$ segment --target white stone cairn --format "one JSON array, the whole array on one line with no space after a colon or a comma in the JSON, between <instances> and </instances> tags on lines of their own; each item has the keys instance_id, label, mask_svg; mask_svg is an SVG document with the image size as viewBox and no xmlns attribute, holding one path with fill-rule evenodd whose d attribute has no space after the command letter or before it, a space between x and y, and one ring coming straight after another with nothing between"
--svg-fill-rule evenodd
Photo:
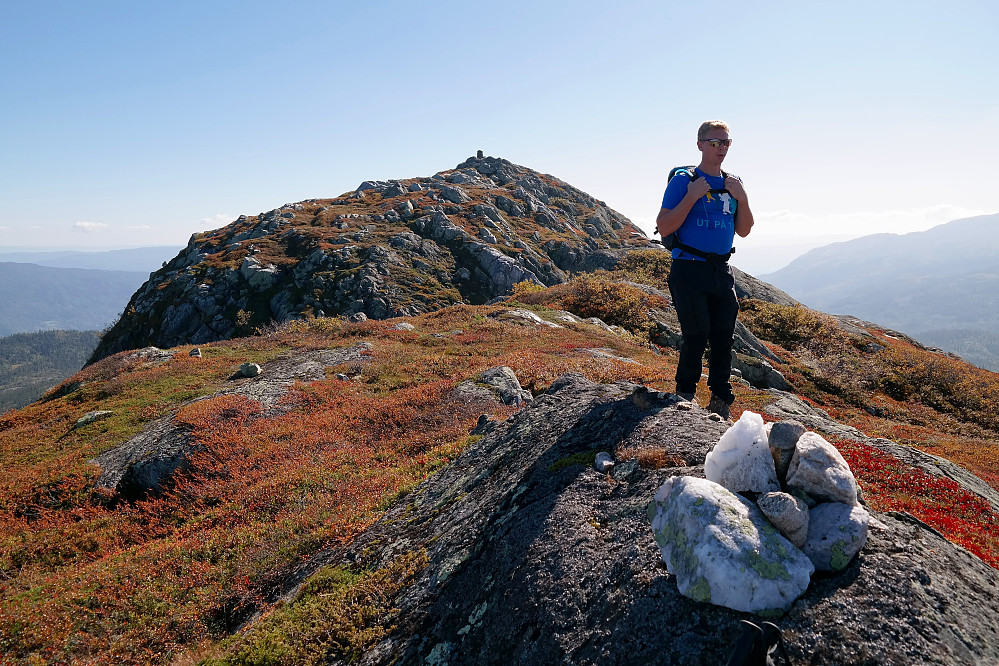
<instances>
[{"instance_id":1,"label":"white stone cairn","mask_svg":"<svg viewBox=\"0 0 999 666\"><path fill-rule=\"evenodd\" d=\"M667 569L676 576L679 592L690 598L748 612L783 612L806 588L813 571L842 571L866 544L870 514L858 504L858 485L843 456L825 439L794 421L765 425L760 415L747 411L722 436L704 461L705 479L687 476L670 478L660 488L649 508L649 519ZM786 481L776 470L786 465Z\"/></svg>"}]
</instances>

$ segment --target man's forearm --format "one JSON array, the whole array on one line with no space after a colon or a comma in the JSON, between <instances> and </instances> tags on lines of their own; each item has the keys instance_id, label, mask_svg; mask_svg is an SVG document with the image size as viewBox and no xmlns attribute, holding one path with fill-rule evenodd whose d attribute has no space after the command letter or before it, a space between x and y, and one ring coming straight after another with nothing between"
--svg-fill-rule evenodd
<instances>
[{"instance_id":1,"label":"man's forearm","mask_svg":"<svg viewBox=\"0 0 999 666\"><path fill-rule=\"evenodd\" d=\"M754 217L747 200L740 202L737 208L734 223L735 232L741 237L746 237L750 232L754 224Z\"/></svg>"}]
</instances>

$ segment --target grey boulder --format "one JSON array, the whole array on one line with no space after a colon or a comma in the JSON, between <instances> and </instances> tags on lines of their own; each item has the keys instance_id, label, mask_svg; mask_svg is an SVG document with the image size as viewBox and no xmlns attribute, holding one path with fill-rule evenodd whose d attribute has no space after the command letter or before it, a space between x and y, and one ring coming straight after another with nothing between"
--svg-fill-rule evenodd
<instances>
[{"instance_id":1,"label":"grey boulder","mask_svg":"<svg viewBox=\"0 0 999 666\"><path fill-rule=\"evenodd\" d=\"M815 432L805 432L797 441L795 450L788 469L787 484L789 489L802 491L811 497L821 502L841 502L853 505L858 503L856 481L845 460L837 449Z\"/></svg>"},{"instance_id":2,"label":"grey boulder","mask_svg":"<svg viewBox=\"0 0 999 666\"><path fill-rule=\"evenodd\" d=\"M830 502L817 505L809 511L808 538L802 549L818 571L839 571L846 568L850 561L863 547L867 540L870 514L860 506L836 502Z\"/></svg>"},{"instance_id":3,"label":"grey boulder","mask_svg":"<svg viewBox=\"0 0 999 666\"><path fill-rule=\"evenodd\" d=\"M472 380L467 380L458 384L455 389L456 395L465 399L499 400L502 404L519 406L533 399L531 392L523 389L513 370L506 366L500 366L483 371Z\"/></svg>"},{"instance_id":4,"label":"grey boulder","mask_svg":"<svg viewBox=\"0 0 999 666\"><path fill-rule=\"evenodd\" d=\"M807 541L809 524L809 509L805 502L789 494L780 492L762 494L757 500L757 505L778 531L800 549Z\"/></svg>"},{"instance_id":5,"label":"grey boulder","mask_svg":"<svg viewBox=\"0 0 999 666\"><path fill-rule=\"evenodd\" d=\"M261 366L255 363L248 362L241 364L239 371L239 375L249 378L258 376L262 371Z\"/></svg>"},{"instance_id":6,"label":"grey boulder","mask_svg":"<svg viewBox=\"0 0 999 666\"><path fill-rule=\"evenodd\" d=\"M795 450L797 441L806 431L806 427L796 420L784 420L773 424L768 434L768 443L773 458L779 481L782 483L786 483L788 469Z\"/></svg>"}]
</instances>

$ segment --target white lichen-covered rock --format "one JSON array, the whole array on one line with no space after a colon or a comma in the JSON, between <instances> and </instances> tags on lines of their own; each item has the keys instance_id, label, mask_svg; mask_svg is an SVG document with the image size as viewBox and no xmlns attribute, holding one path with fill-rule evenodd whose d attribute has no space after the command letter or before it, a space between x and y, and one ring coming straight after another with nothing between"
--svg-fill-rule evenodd
<instances>
[{"instance_id":1,"label":"white lichen-covered rock","mask_svg":"<svg viewBox=\"0 0 999 666\"><path fill-rule=\"evenodd\" d=\"M870 517L869 513L860 506L836 502L831 502L818 505L810 510L808 537L802 549L818 571L839 571L845 568L856 554L862 549L866 542Z\"/></svg>"},{"instance_id":2,"label":"white lichen-covered rock","mask_svg":"<svg viewBox=\"0 0 999 666\"><path fill-rule=\"evenodd\" d=\"M661 486L648 510L654 535L668 569L676 577L679 591L689 598L747 612L784 611L807 589L814 568L806 556L780 534L751 502L708 480L686 476L670 478Z\"/></svg>"},{"instance_id":3,"label":"white lichen-covered rock","mask_svg":"<svg viewBox=\"0 0 999 666\"><path fill-rule=\"evenodd\" d=\"M455 396L462 400L497 400L503 404L519 406L532 400L533 396L529 390L523 389L513 370L505 365L484 371L471 380L467 380L460 383L455 387Z\"/></svg>"},{"instance_id":4,"label":"white lichen-covered rock","mask_svg":"<svg viewBox=\"0 0 999 666\"><path fill-rule=\"evenodd\" d=\"M576 315L570 312L562 310L555 313L555 318L559 321L564 323L575 324L581 324L584 320Z\"/></svg>"},{"instance_id":5,"label":"white lichen-covered rock","mask_svg":"<svg viewBox=\"0 0 999 666\"><path fill-rule=\"evenodd\" d=\"M801 548L807 540L809 521L809 508L804 501L789 494L780 492L762 494L757 500L757 505L778 531L797 547Z\"/></svg>"},{"instance_id":6,"label":"white lichen-covered rock","mask_svg":"<svg viewBox=\"0 0 999 666\"><path fill-rule=\"evenodd\" d=\"M789 489L802 491L819 502L841 502L853 505L858 503L856 481L846 461L835 447L814 432L805 432L798 440L788 469L787 484Z\"/></svg>"},{"instance_id":7,"label":"white lichen-covered rock","mask_svg":"<svg viewBox=\"0 0 999 666\"><path fill-rule=\"evenodd\" d=\"M240 272L252 288L262 291L267 289L274 285L277 278L278 268L272 264L263 265L256 258L248 256L244 260L240 268Z\"/></svg>"},{"instance_id":8,"label":"white lichen-covered rock","mask_svg":"<svg viewBox=\"0 0 999 666\"><path fill-rule=\"evenodd\" d=\"M114 412L109 410L90 411L77 420L74 427L79 428L104 419L108 418L114 414Z\"/></svg>"},{"instance_id":9,"label":"white lichen-covered rock","mask_svg":"<svg viewBox=\"0 0 999 666\"><path fill-rule=\"evenodd\" d=\"M555 324L544 319L535 313L524 309L516 309L502 312L492 316L501 320L513 323L528 324L532 324L554 328L563 328L561 325Z\"/></svg>"},{"instance_id":10,"label":"white lichen-covered rock","mask_svg":"<svg viewBox=\"0 0 999 666\"><path fill-rule=\"evenodd\" d=\"M706 456L704 465L705 475L708 479L717 483L734 492L777 492L781 490L769 446L767 433L762 417L758 414L746 410L737 422L723 434L713 449Z\"/></svg>"},{"instance_id":11,"label":"white lichen-covered rock","mask_svg":"<svg viewBox=\"0 0 999 666\"><path fill-rule=\"evenodd\" d=\"M598 452L595 457L594 468L601 473L609 473L615 466L615 462L612 456L607 452Z\"/></svg>"},{"instance_id":12,"label":"white lichen-covered rock","mask_svg":"<svg viewBox=\"0 0 999 666\"><path fill-rule=\"evenodd\" d=\"M262 370L261 366L255 363L247 362L240 366L239 374L244 377L250 378L255 377L261 374Z\"/></svg>"},{"instance_id":13,"label":"white lichen-covered rock","mask_svg":"<svg viewBox=\"0 0 999 666\"><path fill-rule=\"evenodd\" d=\"M534 399L531 392L523 388L513 370L505 365L483 371L478 377L479 381L496 391L504 404L519 406Z\"/></svg>"}]
</instances>

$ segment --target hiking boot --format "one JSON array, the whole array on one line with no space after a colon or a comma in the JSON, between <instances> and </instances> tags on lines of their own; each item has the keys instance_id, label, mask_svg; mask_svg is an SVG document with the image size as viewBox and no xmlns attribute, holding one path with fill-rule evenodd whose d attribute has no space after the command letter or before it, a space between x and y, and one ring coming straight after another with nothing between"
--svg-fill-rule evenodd
<instances>
[{"instance_id":1,"label":"hiking boot","mask_svg":"<svg viewBox=\"0 0 999 666\"><path fill-rule=\"evenodd\" d=\"M691 392L690 393L678 392L676 395L685 401L697 404L697 399L696 401L695 393Z\"/></svg>"},{"instance_id":2,"label":"hiking boot","mask_svg":"<svg viewBox=\"0 0 999 666\"><path fill-rule=\"evenodd\" d=\"M707 408L711 412L717 414L725 419L729 419L731 416L730 403L720 398L713 394Z\"/></svg>"}]
</instances>

